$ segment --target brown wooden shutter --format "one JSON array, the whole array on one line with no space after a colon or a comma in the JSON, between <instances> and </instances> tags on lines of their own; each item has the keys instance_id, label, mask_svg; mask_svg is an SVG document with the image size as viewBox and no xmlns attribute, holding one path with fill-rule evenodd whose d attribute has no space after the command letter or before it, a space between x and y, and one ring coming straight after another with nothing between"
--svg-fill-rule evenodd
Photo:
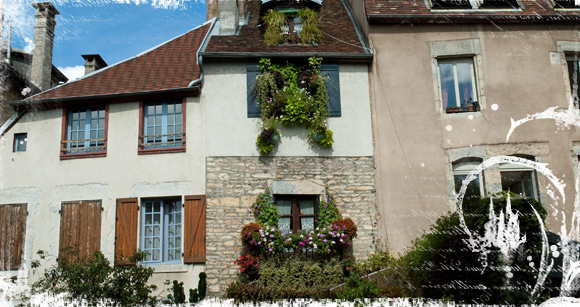
<instances>
[{"instance_id":1,"label":"brown wooden shutter","mask_svg":"<svg viewBox=\"0 0 580 307\"><path fill-rule=\"evenodd\" d=\"M20 266L22 258L24 243L25 239L26 221L27 204L12 204L10 205L0 205L0 271L13 270L17 270Z\"/></svg>"},{"instance_id":2,"label":"brown wooden shutter","mask_svg":"<svg viewBox=\"0 0 580 307\"><path fill-rule=\"evenodd\" d=\"M61 212L61 225L59 247L59 260L75 261L77 257L73 257L77 250L79 258L86 258L92 256L95 252L100 250L101 222L101 200L93 200L91 201L83 201L63 202Z\"/></svg>"},{"instance_id":3,"label":"brown wooden shutter","mask_svg":"<svg viewBox=\"0 0 580 307\"><path fill-rule=\"evenodd\" d=\"M184 211L184 238L185 247L184 245L184 263L205 263L206 259L206 247L205 243L206 229L206 199L204 195L200 195L196 196L185 196Z\"/></svg>"},{"instance_id":4,"label":"brown wooden shutter","mask_svg":"<svg viewBox=\"0 0 580 307\"><path fill-rule=\"evenodd\" d=\"M129 260L137 251L137 233L138 227L137 223L138 217L138 198L126 198L122 199L117 199L115 243L116 264L132 264Z\"/></svg>"}]
</instances>

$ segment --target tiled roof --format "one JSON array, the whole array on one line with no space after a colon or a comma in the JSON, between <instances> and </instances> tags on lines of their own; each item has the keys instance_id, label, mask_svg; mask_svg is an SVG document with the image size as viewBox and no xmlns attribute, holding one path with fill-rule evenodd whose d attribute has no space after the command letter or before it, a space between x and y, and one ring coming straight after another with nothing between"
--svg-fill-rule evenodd
<instances>
[{"instance_id":1,"label":"tiled roof","mask_svg":"<svg viewBox=\"0 0 580 307\"><path fill-rule=\"evenodd\" d=\"M477 10L431 10L428 6L429 1L423 0L364 0L366 12L370 22L396 22L405 21L434 23L469 22L477 21L499 23L497 22L516 23L545 22L574 22L576 23L580 21L580 10L576 9L555 9L549 0L521 0L522 8L515 10L485 10L481 9Z\"/></svg>"},{"instance_id":2,"label":"tiled roof","mask_svg":"<svg viewBox=\"0 0 580 307\"><path fill-rule=\"evenodd\" d=\"M159 46L134 57L119 63L102 69L76 80L46 91L27 99L26 101L33 102L37 100L67 99L90 96L125 94L178 89L187 88L190 82L200 77L200 70L197 61L197 52L212 25L208 22L203 25Z\"/></svg>"},{"instance_id":3,"label":"tiled roof","mask_svg":"<svg viewBox=\"0 0 580 307\"><path fill-rule=\"evenodd\" d=\"M259 54L270 53L299 53L337 54L368 55L358 36L352 21L346 9L340 0L324 0L323 4L320 10L320 18L319 29L323 32L324 36L317 45L302 46L300 45L287 45L269 46L264 43L263 32L263 28L257 26L259 22L260 1L247 1L247 8L250 13L247 25L241 27L239 35L223 36L213 36L204 52L205 57L206 56L218 53L224 54L247 53Z\"/></svg>"}]
</instances>

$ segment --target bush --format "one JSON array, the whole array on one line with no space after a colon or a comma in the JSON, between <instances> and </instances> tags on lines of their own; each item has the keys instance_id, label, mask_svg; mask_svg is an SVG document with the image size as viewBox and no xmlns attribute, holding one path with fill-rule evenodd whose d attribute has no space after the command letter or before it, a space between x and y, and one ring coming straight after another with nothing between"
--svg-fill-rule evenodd
<instances>
[{"instance_id":1,"label":"bush","mask_svg":"<svg viewBox=\"0 0 580 307\"><path fill-rule=\"evenodd\" d=\"M465 242L468 236L460 226L460 220L457 213L448 214L438 219L429 232L413 242L412 246L397 262L397 272L401 274L400 285L405 288L407 295L437 299L452 298L458 302L493 304L518 304L529 303L530 293L536 282L536 269L528 265L532 262L539 264L542 243L540 226L533 212L532 206L544 220L547 213L540 203L532 199L511 199L512 212L519 212L519 222L520 238L525 234L526 240L512 257L506 260L497 247L490 247L491 251L487 258L487 267L482 264L479 253L472 252L470 248ZM485 231L485 225L489 219L490 198L485 198L480 201L471 202L463 207L466 225L474 235L483 236ZM496 216L505 211L507 200L507 195L493 201L493 209ZM507 268L511 269L511 277L507 278Z\"/></svg>"},{"instance_id":2,"label":"bush","mask_svg":"<svg viewBox=\"0 0 580 307\"><path fill-rule=\"evenodd\" d=\"M78 251L69 251L70 254L76 254L76 257L63 257L63 259L78 259L74 262L64 260L59 263L48 268L40 279L33 284L32 288L34 293L45 292L53 294L68 293L70 299L77 300L85 300L93 305L105 300L111 300L123 306L153 305L158 301L151 294L157 287L153 285L148 285L147 281L153 273L153 269L144 267L139 264L133 265L112 265L99 250L93 256L86 259L78 258ZM131 262L136 263L144 259L145 253L140 252L130 258ZM39 262L35 261L32 268L38 268ZM39 251L40 258L44 259L44 252Z\"/></svg>"},{"instance_id":3,"label":"bush","mask_svg":"<svg viewBox=\"0 0 580 307\"><path fill-rule=\"evenodd\" d=\"M348 239L353 239L357 237L357 227L355 223L349 218L344 218L346 219L339 219L331 222L333 226L337 226L344 231L344 233L350 238Z\"/></svg>"},{"instance_id":4,"label":"bush","mask_svg":"<svg viewBox=\"0 0 580 307\"><path fill-rule=\"evenodd\" d=\"M350 274L346 281L344 288L337 294L337 298L352 301L356 299L373 298L377 298L379 293L377 286L376 281L363 280L356 274Z\"/></svg>"}]
</instances>

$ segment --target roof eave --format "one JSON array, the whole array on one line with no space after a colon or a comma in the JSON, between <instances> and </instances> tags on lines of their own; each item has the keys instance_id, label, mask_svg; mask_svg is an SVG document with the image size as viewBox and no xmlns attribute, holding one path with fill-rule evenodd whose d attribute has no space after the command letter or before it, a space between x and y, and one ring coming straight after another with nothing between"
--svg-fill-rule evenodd
<instances>
[{"instance_id":1,"label":"roof eave","mask_svg":"<svg viewBox=\"0 0 580 307\"><path fill-rule=\"evenodd\" d=\"M9 103L14 109L18 110L24 107L40 106L53 104L60 105L69 102L91 102L105 100L109 103L125 102L134 100L153 99L157 96L177 95L181 96L185 96L189 95L196 96L200 94L201 90L200 86L193 86L184 88L158 90L122 93L110 94L94 95L80 96L64 97L41 99L28 99L13 101Z\"/></svg>"},{"instance_id":2,"label":"roof eave","mask_svg":"<svg viewBox=\"0 0 580 307\"><path fill-rule=\"evenodd\" d=\"M372 63L373 57L373 53L338 53L298 52L294 53L284 52L203 52L201 54L205 60L211 59L230 60L255 59L268 58L304 59L314 56L321 57L326 60L335 60L339 62L358 63L363 63L367 64Z\"/></svg>"}]
</instances>

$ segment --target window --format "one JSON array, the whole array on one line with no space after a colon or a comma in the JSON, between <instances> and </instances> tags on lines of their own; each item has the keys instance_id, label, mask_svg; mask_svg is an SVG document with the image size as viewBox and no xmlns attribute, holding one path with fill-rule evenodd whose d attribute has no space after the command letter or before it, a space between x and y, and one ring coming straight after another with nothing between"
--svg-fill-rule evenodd
<instances>
[{"instance_id":1,"label":"window","mask_svg":"<svg viewBox=\"0 0 580 307\"><path fill-rule=\"evenodd\" d=\"M169 200L165 200L148 200L143 202L142 207L142 249L146 254L145 262L181 262L182 237L181 200L177 199Z\"/></svg>"},{"instance_id":2,"label":"window","mask_svg":"<svg viewBox=\"0 0 580 307\"><path fill-rule=\"evenodd\" d=\"M100 250L101 228L101 200L91 200L89 201L70 201L62 202L61 207L60 239L59 244L59 261L65 260L74 262L79 258L91 257L95 252Z\"/></svg>"},{"instance_id":3,"label":"window","mask_svg":"<svg viewBox=\"0 0 580 307\"><path fill-rule=\"evenodd\" d=\"M574 104L577 108L580 107L580 92L579 88L580 88L579 84L580 78L580 59L571 57L567 59L567 64L569 76L570 85L571 93L573 100Z\"/></svg>"},{"instance_id":4,"label":"window","mask_svg":"<svg viewBox=\"0 0 580 307\"><path fill-rule=\"evenodd\" d=\"M537 198L537 188L535 170L514 164L507 163L500 165L500 169L502 190L512 192L522 197Z\"/></svg>"},{"instance_id":5,"label":"window","mask_svg":"<svg viewBox=\"0 0 580 307\"><path fill-rule=\"evenodd\" d=\"M446 113L472 112L479 110L479 104L477 97L475 79L475 72L472 58L462 58L460 59L438 59L438 73L440 92L440 99L442 103L443 109Z\"/></svg>"},{"instance_id":6,"label":"window","mask_svg":"<svg viewBox=\"0 0 580 307\"><path fill-rule=\"evenodd\" d=\"M145 199L141 201L141 228L140 249L148 253L145 262L150 264L173 263L180 263L183 257L183 263L205 263L205 234L206 204L204 195L185 196L183 204L180 198L173 197L169 198ZM138 198L133 198L117 199L117 211L115 245L116 260L118 264L129 264L128 259L137 252L138 228L137 224L138 210ZM181 215L183 211L183 221Z\"/></svg>"},{"instance_id":7,"label":"window","mask_svg":"<svg viewBox=\"0 0 580 307\"><path fill-rule=\"evenodd\" d=\"M289 196L281 195L276 195L275 198L276 204L280 213L279 224L285 231L290 231L291 229L294 234L302 230L311 230L315 228L315 220L317 212L318 200L318 196L312 195L313 196L293 195Z\"/></svg>"},{"instance_id":8,"label":"window","mask_svg":"<svg viewBox=\"0 0 580 307\"><path fill-rule=\"evenodd\" d=\"M519 9L520 7L517 0L431 0L432 4L432 9L466 9L470 10L485 9Z\"/></svg>"},{"instance_id":9,"label":"window","mask_svg":"<svg viewBox=\"0 0 580 307\"><path fill-rule=\"evenodd\" d=\"M341 117L340 85L339 72L339 65L333 64L323 64L321 68L321 72L329 77L326 82L326 86L329 98L329 117ZM247 65L247 117L260 117L260 112L257 99L251 92L252 85L256 78L261 72L257 65Z\"/></svg>"},{"instance_id":10,"label":"window","mask_svg":"<svg viewBox=\"0 0 580 307\"><path fill-rule=\"evenodd\" d=\"M574 0L554 0L553 3L554 8L567 9L580 9L580 4L578 1Z\"/></svg>"},{"instance_id":11,"label":"window","mask_svg":"<svg viewBox=\"0 0 580 307\"><path fill-rule=\"evenodd\" d=\"M453 171L455 191L458 194L463 184L463 180L465 180L473 169L479 165L482 161L481 159L469 158L465 158L453 163ZM477 199L483 195L483 179L481 174L477 174L475 179L470 182L467 187L464 197L464 201L468 201L472 199Z\"/></svg>"},{"instance_id":12,"label":"window","mask_svg":"<svg viewBox=\"0 0 580 307\"><path fill-rule=\"evenodd\" d=\"M66 158L70 155L87 156L105 156L107 139L106 138L106 129L108 113L108 106L94 107L69 110L65 110L64 119L65 117L63 131L67 131L63 137L61 152L61 158Z\"/></svg>"},{"instance_id":13,"label":"window","mask_svg":"<svg viewBox=\"0 0 580 307\"><path fill-rule=\"evenodd\" d=\"M17 133L19 134L14 134L14 146L13 151L16 152L24 152L26 151L27 143L27 133Z\"/></svg>"},{"instance_id":14,"label":"window","mask_svg":"<svg viewBox=\"0 0 580 307\"><path fill-rule=\"evenodd\" d=\"M181 151L185 151L185 103L174 101L172 102L159 102L142 104L141 109L141 134L139 138L139 147L140 153L154 152Z\"/></svg>"},{"instance_id":15,"label":"window","mask_svg":"<svg viewBox=\"0 0 580 307\"><path fill-rule=\"evenodd\" d=\"M8 204L6 205L0 205L0 271L16 270L20 268L24 247L26 227L27 204Z\"/></svg>"}]
</instances>

